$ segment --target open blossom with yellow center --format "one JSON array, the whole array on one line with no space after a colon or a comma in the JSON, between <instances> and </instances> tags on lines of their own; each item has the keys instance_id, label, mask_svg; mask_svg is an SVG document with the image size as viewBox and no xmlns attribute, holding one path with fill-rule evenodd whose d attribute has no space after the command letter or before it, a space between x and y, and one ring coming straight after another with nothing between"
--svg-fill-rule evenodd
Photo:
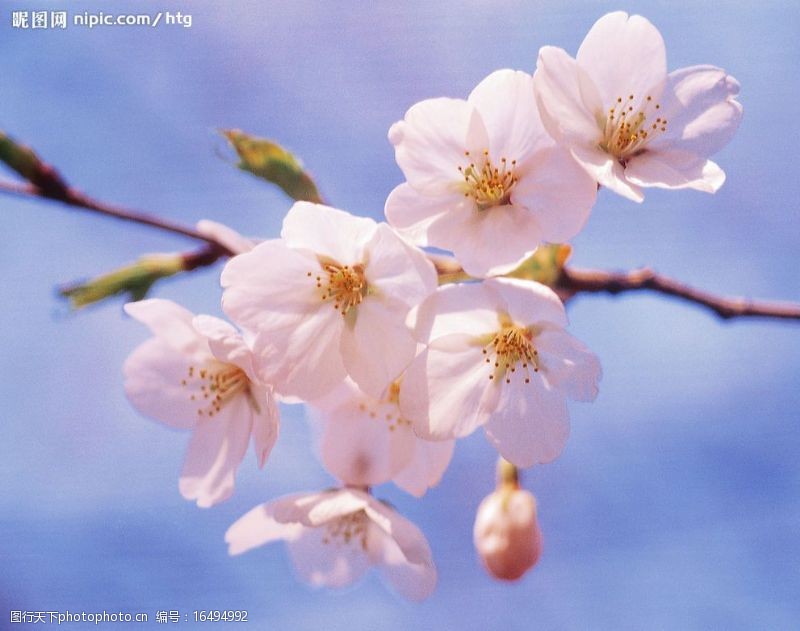
<instances>
[{"instance_id":1,"label":"open blossom with yellow center","mask_svg":"<svg viewBox=\"0 0 800 631\"><path fill-rule=\"evenodd\" d=\"M563 242L575 236L585 224L596 196L596 185L565 149L557 147L542 125L533 95L533 78L522 71L500 70L486 77L465 100L442 98L426 100L411 106L403 120L392 125L388 136L395 148L396 159L407 181L394 189L387 200L385 210L389 223L420 246L432 246L452 251L469 274L482 278L511 270L542 242Z\"/></svg>"},{"instance_id":2,"label":"open blossom with yellow center","mask_svg":"<svg viewBox=\"0 0 800 631\"><path fill-rule=\"evenodd\" d=\"M566 399L591 400L596 396L600 370L598 359L578 341L563 330L567 323L563 304L549 288L534 282L508 279L489 279L482 282L444 286L422 303L415 315L415 334L426 346L407 369L400 394L400 408L405 417L411 420L419 436L434 440L444 440L466 436L481 426L503 457L518 466L525 467L554 460L562 450L570 430Z\"/></svg>"},{"instance_id":3,"label":"open blossom with yellow center","mask_svg":"<svg viewBox=\"0 0 800 631\"><path fill-rule=\"evenodd\" d=\"M232 556L275 541L285 540L297 574L313 587L344 587L361 578L371 566L376 567L385 581L402 596L412 600L423 600L431 594L436 584L437 575L429 546L422 532L412 523L367 493L353 488L344 488L317 493L305 493L287 496L256 507L236 521L224 535Z\"/></svg>"},{"instance_id":4,"label":"open blossom with yellow center","mask_svg":"<svg viewBox=\"0 0 800 631\"><path fill-rule=\"evenodd\" d=\"M298 201L285 217L280 239L264 242L229 261L222 274L223 308L232 320L251 333L259 372L280 394L308 400L325 395L349 376L367 393L379 399L413 357L417 346L405 322L409 310L437 288L436 270L424 254L397 235L389 226L322 205Z\"/></svg>"},{"instance_id":5,"label":"open blossom with yellow center","mask_svg":"<svg viewBox=\"0 0 800 631\"><path fill-rule=\"evenodd\" d=\"M546 45L540 51L534 81L536 98L544 126L556 141L567 148L597 182L635 201L643 201L642 187L690 188L714 193L724 182L724 172L708 158L730 141L741 120L742 108L735 98L739 90L739 82L719 68L704 65L684 68L668 74L664 41L656 28L643 17L617 12L605 15L593 25L573 59L562 49Z\"/></svg>"},{"instance_id":6,"label":"open blossom with yellow center","mask_svg":"<svg viewBox=\"0 0 800 631\"><path fill-rule=\"evenodd\" d=\"M235 475L252 437L259 465L263 466L277 438L279 418L271 387L260 380L255 373L252 354L241 336L230 324L210 316L195 316L170 300L152 299L126 304L126 312L150 328L155 336L138 346L124 364L126 394L134 406L144 414L173 427L193 430L179 483L180 492L186 499L195 500L200 507L208 507L227 499L234 490Z\"/></svg>"},{"instance_id":7,"label":"open blossom with yellow center","mask_svg":"<svg viewBox=\"0 0 800 631\"><path fill-rule=\"evenodd\" d=\"M399 398L403 382L399 380L392 383L386 396L379 399L367 395L348 379L327 396L309 403L310 414L320 428L319 449L324 468L347 484L358 486L375 486L390 481L419 498L430 488L438 484L452 457L455 441L428 441L415 436L411 421L403 416L399 408Z\"/></svg>"}]
</instances>

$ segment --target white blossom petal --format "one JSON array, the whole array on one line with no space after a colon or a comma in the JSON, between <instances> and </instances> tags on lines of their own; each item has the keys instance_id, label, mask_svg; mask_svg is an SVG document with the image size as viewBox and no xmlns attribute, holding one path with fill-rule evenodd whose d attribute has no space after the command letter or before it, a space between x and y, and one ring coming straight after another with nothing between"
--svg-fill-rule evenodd
<instances>
[{"instance_id":1,"label":"white blossom petal","mask_svg":"<svg viewBox=\"0 0 800 631\"><path fill-rule=\"evenodd\" d=\"M451 460L455 445L455 440L429 441L418 438L414 444L412 457L405 467L393 477L394 484L416 497L422 497L428 489L437 485L441 479Z\"/></svg>"},{"instance_id":2,"label":"white blossom petal","mask_svg":"<svg viewBox=\"0 0 800 631\"><path fill-rule=\"evenodd\" d=\"M365 512L371 521L394 540L407 561L414 564L425 564L432 565L432 553L424 535L416 525L385 504L357 491L368 500Z\"/></svg>"},{"instance_id":3,"label":"white blossom petal","mask_svg":"<svg viewBox=\"0 0 800 631\"><path fill-rule=\"evenodd\" d=\"M251 381L256 381L257 377L252 352L245 342L241 334L230 323L215 317L207 315L199 315L194 317L192 324L196 331L206 338L210 349L215 358L224 363L235 365L243 370Z\"/></svg>"},{"instance_id":4,"label":"white blossom petal","mask_svg":"<svg viewBox=\"0 0 800 631\"><path fill-rule=\"evenodd\" d=\"M263 468L278 438L280 422L280 415L278 406L273 394L271 387L250 384L250 393L259 409L253 413L253 424L252 429L253 445L259 467Z\"/></svg>"},{"instance_id":5,"label":"white blossom petal","mask_svg":"<svg viewBox=\"0 0 800 631\"><path fill-rule=\"evenodd\" d=\"M311 509L326 498L339 492L335 490L327 490L329 491L299 493L286 496L277 499L270 502L272 514L277 522L284 523L295 523L300 524L306 527L313 527L316 525L309 522L308 515Z\"/></svg>"},{"instance_id":6,"label":"white blossom petal","mask_svg":"<svg viewBox=\"0 0 800 631\"><path fill-rule=\"evenodd\" d=\"M538 154L536 162L520 180L512 191L511 200L514 205L523 207L536 220L536 229L541 235L541 240L553 243L569 241L579 233L585 225L595 201L597 190L595 181L567 150L553 147L542 151Z\"/></svg>"},{"instance_id":7,"label":"white blossom petal","mask_svg":"<svg viewBox=\"0 0 800 631\"><path fill-rule=\"evenodd\" d=\"M421 601L431 595L437 583L437 572L433 563L413 563L409 562L395 541L384 534L373 553L374 560L380 567L381 573L385 580L402 596L416 602Z\"/></svg>"},{"instance_id":8,"label":"white blossom petal","mask_svg":"<svg viewBox=\"0 0 800 631\"><path fill-rule=\"evenodd\" d=\"M550 462L559 456L569 435L569 419L564 395L556 389L548 386L542 379L534 376L528 384L517 378L503 384L496 409L485 426L486 435L505 459L519 467L529 467L533 465Z\"/></svg>"},{"instance_id":9,"label":"white blossom petal","mask_svg":"<svg viewBox=\"0 0 800 631\"><path fill-rule=\"evenodd\" d=\"M449 193L442 195L429 195L421 193L405 182L393 189L386 200L385 213L388 223L410 241L422 247L430 245L429 230L432 225L447 213L459 208L463 203L463 193Z\"/></svg>"},{"instance_id":10,"label":"white blossom petal","mask_svg":"<svg viewBox=\"0 0 800 631\"><path fill-rule=\"evenodd\" d=\"M479 337L496 331L499 325L498 312L506 309L505 302L496 290L492 289L491 283L483 282L447 285L440 287L417 308L410 317L416 339L422 342L426 342L451 334L468 334Z\"/></svg>"},{"instance_id":11,"label":"white blossom petal","mask_svg":"<svg viewBox=\"0 0 800 631\"><path fill-rule=\"evenodd\" d=\"M279 540L293 540L300 536L304 529L302 525L295 523L284 523L277 521L274 517L275 501L255 507L230 526L225 535L225 540L229 546L228 551L230 555L237 555L268 543ZM297 496L291 496L287 498L281 498L278 502L292 500Z\"/></svg>"},{"instance_id":12,"label":"white blossom petal","mask_svg":"<svg viewBox=\"0 0 800 631\"><path fill-rule=\"evenodd\" d=\"M372 486L388 482L411 461L417 440L409 424L402 422L397 404L380 402L362 393L350 385L344 385L350 392L350 397L340 405L328 410L321 409L316 412L323 422L323 431L320 443L320 450L324 467L344 483L359 486Z\"/></svg>"},{"instance_id":13,"label":"white blossom petal","mask_svg":"<svg viewBox=\"0 0 800 631\"><path fill-rule=\"evenodd\" d=\"M408 244L386 224L379 224L372 239L367 246L368 258L365 274L371 294L384 295L407 306L407 310L418 304L436 289L438 282L437 273L432 263L422 251Z\"/></svg>"},{"instance_id":14,"label":"white blossom petal","mask_svg":"<svg viewBox=\"0 0 800 631\"><path fill-rule=\"evenodd\" d=\"M269 342L271 346L262 346L256 343L255 351L265 358L267 363L276 362L275 372L268 374L267 380L274 383L275 389L282 393L299 397L304 400L313 399L327 392L340 383L347 375L340 352L340 344L344 328L341 315L331 308L327 308L310 314L293 326L289 325L274 332L274 336L284 336L284 344L275 344L274 339ZM278 365L277 360L279 356L282 360Z\"/></svg>"},{"instance_id":15,"label":"white blossom petal","mask_svg":"<svg viewBox=\"0 0 800 631\"><path fill-rule=\"evenodd\" d=\"M315 528L349 515L366 509L370 502L375 501L370 495L351 488L343 488L314 493L302 493L284 497L271 503L274 507L272 513L275 519L282 523L298 523L308 528Z\"/></svg>"},{"instance_id":16,"label":"white blossom petal","mask_svg":"<svg viewBox=\"0 0 800 631\"><path fill-rule=\"evenodd\" d=\"M462 220L449 222L446 237L437 242L443 247L451 250L467 273L475 277L486 277L491 275L507 273L515 268L542 242L543 236L541 227L535 215L524 208L511 205L503 205L489 208L482 211L475 210L464 216Z\"/></svg>"},{"instance_id":17,"label":"white blossom petal","mask_svg":"<svg viewBox=\"0 0 800 631\"><path fill-rule=\"evenodd\" d=\"M546 322L562 327L567 326L567 318L563 304L553 290L543 284L527 280L507 278L495 278L485 281L487 288L497 293L503 301L507 313L516 324L530 324Z\"/></svg>"},{"instance_id":18,"label":"white blossom petal","mask_svg":"<svg viewBox=\"0 0 800 631\"><path fill-rule=\"evenodd\" d=\"M301 201L295 203L284 218L281 236L286 246L290 248L307 249L318 255L323 255L331 258L342 265L360 263L363 257L363 248L373 235L377 225L375 221L369 218L355 216L341 210L320 204Z\"/></svg>"},{"instance_id":19,"label":"white blossom petal","mask_svg":"<svg viewBox=\"0 0 800 631\"><path fill-rule=\"evenodd\" d=\"M169 300L161 299L148 299L129 303L124 306L125 313L147 326L153 334L162 339L176 351L186 354L209 354L208 346L205 340L192 326L193 314L183 307Z\"/></svg>"},{"instance_id":20,"label":"white blossom petal","mask_svg":"<svg viewBox=\"0 0 800 631\"><path fill-rule=\"evenodd\" d=\"M648 96L657 99L661 94L667 73L666 52L664 41L659 31L646 19L638 15L629 16L624 12L619 11L604 15L593 25L580 47L576 56L577 63L592 77L603 102L610 105L619 97L625 99L632 94L634 109Z\"/></svg>"},{"instance_id":21,"label":"white blossom petal","mask_svg":"<svg viewBox=\"0 0 800 631\"><path fill-rule=\"evenodd\" d=\"M573 156L589 174L593 176L599 184L632 201L639 203L643 201L644 195L640 188L627 180L625 168L610 154L597 148L573 147L571 151Z\"/></svg>"},{"instance_id":22,"label":"white blossom petal","mask_svg":"<svg viewBox=\"0 0 800 631\"><path fill-rule=\"evenodd\" d=\"M712 155L721 149L731 140L741 121L743 108L735 98L740 88L738 81L720 68L706 65L700 65L673 71L669 76L669 88L662 99L662 115L668 120L667 131L654 139L649 148L672 148L704 158Z\"/></svg>"},{"instance_id":23,"label":"white blossom petal","mask_svg":"<svg viewBox=\"0 0 800 631\"><path fill-rule=\"evenodd\" d=\"M710 193L714 193L721 187L725 180L725 173L715 162L678 150L662 150L660 151L649 151L637 157L629 163L625 170L626 178L634 184L668 189L677 189L690 188Z\"/></svg>"},{"instance_id":24,"label":"white blossom petal","mask_svg":"<svg viewBox=\"0 0 800 631\"><path fill-rule=\"evenodd\" d=\"M235 322L247 330L255 332L282 325L321 303L314 276L308 278L307 273L317 274L321 268L315 256L311 253L288 248L282 240L276 239L260 243L250 252L233 257L225 266L221 275L221 285L225 289L222 302L224 311Z\"/></svg>"},{"instance_id":25,"label":"white blossom petal","mask_svg":"<svg viewBox=\"0 0 800 631\"><path fill-rule=\"evenodd\" d=\"M397 378L414 357L416 349L416 342L405 323L408 307L401 303L394 303L369 297L357 309L357 316L353 328L346 327L342 329L340 347L342 360L349 375L365 393L380 399L388 385Z\"/></svg>"},{"instance_id":26,"label":"white blossom petal","mask_svg":"<svg viewBox=\"0 0 800 631\"><path fill-rule=\"evenodd\" d=\"M345 543L337 541L329 541L327 530L323 527L303 530L299 537L288 542L288 549L295 569L302 580L315 587L341 588L354 582L363 576L370 566L369 559L358 543Z\"/></svg>"},{"instance_id":27,"label":"white blossom petal","mask_svg":"<svg viewBox=\"0 0 800 631\"><path fill-rule=\"evenodd\" d=\"M466 436L483 424L494 409L496 388L489 378L491 371L486 366L481 346L470 336L454 334L439 338L417 356L406 371L400 393L400 407L404 417L412 421L416 432L422 439L441 440Z\"/></svg>"},{"instance_id":28,"label":"white blossom petal","mask_svg":"<svg viewBox=\"0 0 800 631\"><path fill-rule=\"evenodd\" d=\"M188 381L186 386L182 385L188 374L189 368L193 363L192 357L179 353L161 337L155 337L146 341L134 350L124 363L125 389L128 398L138 411L147 416L179 429L194 428L198 419L198 400L202 399L199 384ZM196 398L191 400L193 394Z\"/></svg>"},{"instance_id":29,"label":"white blossom petal","mask_svg":"<svg viewBox=\"0 0 800 631\"><path fill-rule=\"evenodd\" d=\"M466 150L478 156L488 145L488 136L482 120L476 109L466 101L446 98L424 100L412 106L407 112L403 121L396 122L389 130L389 140L394 145L396 160L410 185L420 192L436 195L451 193L458 190L462 179L458 169L469 164L469 159L465 155Z\"/></svg>"},{"instance_id":30,"label":"white blossom petal","mask_svg":"<svg viewBox=\"0 0 800 631\"><path fill-rule=\"evenodd\" d=\"M557 390L561 390L571 399L582 401L593 401L598 393L598 385L602 372L598 358L579 341L561 329L549 328L536 337L536 345L542 365L542 374L546 377L548 384Z\"/></svg>"},{"instance_id":31,"label":"white blossom petal","mask_svg":"<svg viewBox=\"0 0 800 631\"><path fill-rule=\"evenodd\" d=\"M191 438L179 483L180 492L185 499L196 500L199 507L206 508L226 500L233 493L236 471L244 457L249 441L252 424L252 412L246 397L241 394L230 401L212 418L208 418L198 424Z\"/></svg>"},{"instance_id":32,"label":"white blossom petal","mask_svg":"<svg viewBox=\"0 0 800 631\"><path fill-rule=\"evenodd\" d=\"M344 516L366 509L372 499L369 495L352 489L342 489L322 494L312 503L308 504L306 517L300 520L304 525L314 527L322 525Z\"/></svg>"},{"instance_id":33,"label":"white blossom petal","mask_svg":"<svg viewBox=\"0 0 800 631\"><path fill-rule=\"evenodd\" d=\"M534 97L533 78L525 72L505 69L493 72L476 86L467 99L479 112L486 128L489 140L488 145L484 147L496 161L505 156L509 162L514 159L521 163L538 151L552 144L551 140L542 125Z\"/></svg>"},{"instance_id":34,"label":"white blossom petal","mask_svg":"<svg viewBox=\"0 0 800 631\"><path fill-rule=\"evenodd\" d=\"M567 140L570 146L577 144L588 147L593 146L601 137L596 116L604 111L604 106L593 81L572 57L563 49L550 46L540 48L537 64L537 69L533 77L536 100L543 125L556 141Z\"/></svg>"}]
</instances>

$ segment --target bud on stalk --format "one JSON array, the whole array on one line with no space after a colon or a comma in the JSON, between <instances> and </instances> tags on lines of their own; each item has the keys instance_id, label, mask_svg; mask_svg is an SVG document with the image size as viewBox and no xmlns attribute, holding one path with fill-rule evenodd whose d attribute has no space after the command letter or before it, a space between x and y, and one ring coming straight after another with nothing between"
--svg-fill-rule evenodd
<instances>
[{"instance_id":1,"label":"bud on stalk","mask_svg":"<svg viewBox=\"0 0 800 631\"><path fill-rule=\"evenodd\" d=\"M131 301L142 300L156 281L176 274L189 268L186 256L179 254L148 254L132 263L92 279L63 287L59 291L60 295L68 299L74 309L78 309L116 295L128 293Z\"/></svg>"},{"instance_id":2,"label":"bud on stalk","mask_svg":"<svg viewBox=\"0 0 800 631\"><path fill-rule=\"evenodd\" d=\"M474 527L474 543L486 569L496 579L512 581L521 578L527 570L535 565L541 555L542 538L536 517L536 501L532 494L519 487L518 472L514 465L501 458L498 461L498 481L496 490L485 498L479 506Z\"/></svg>"}]
</instances>

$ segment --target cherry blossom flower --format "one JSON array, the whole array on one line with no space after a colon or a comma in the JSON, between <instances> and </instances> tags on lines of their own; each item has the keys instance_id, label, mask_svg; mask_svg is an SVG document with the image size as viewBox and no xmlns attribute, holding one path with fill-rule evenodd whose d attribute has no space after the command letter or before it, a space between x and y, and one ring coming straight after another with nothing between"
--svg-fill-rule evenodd
<instances>
[{"instance_id":1,"label":"cherry blossom flower","mask_svg":"<svg viewBox=\"0 0 800 631\"><path fill-rule=\"evenodd\" d=\"M321 205L298 201L284 219L280 240L267 241L228 262L222 274L223 307L230 318L254 335L253 345L263 377L281 394L309 400L328 393L348 375L366 392L378 398L413 358L417 346L404 321L410 309L435 289L437 282L436 271L425 255L398 236L389 226Z\"/></svg>"},{"instance_id":2,"label":"cherry blossom flower","mask_svg":"<svg viewBox=\"0 0 800 631\"><path fill-rule=\"evenodd\" d=\"M660 32L642 16L616 12L607 14L594 24L573 59L562 49L546 45L540 51L534 81L537 100L544 125L557 141L570 149L573 155L599 183L632 200L641 202L644 196L641 187L657 187L670 189L691 188L712 193L719 189L726 177L722 169L708 158L727 144L738 127L743 107L734 99L739 91L739 83L722 69L706 65L687 67L667 74L666 50Z\"/></svg>"},{"instance_id":3,"label":"cherry blossom flower","mask_svg":"<svg viewBox=\"0 0 800 631\"><path fill-rule=\"evenodd\" d=\"M405 418L412 420L419 436L431 439L448 439L466 436L482 425L490 441L508 461L522 467L551 461L559 455L568 437L569 425L566 398L588 401L596 396L600 370L598 359L579 342L563 330L567 322L563 305L552 290L535 282L510 279L489 279L483 282L444 286L421 304L416 314L415 331L419 340L427 345L405 372L399 404Z\"/></svg>"},{"instance_id":4,"label":"cherry blossom flower","mask_svg":"<svg viewBox=\"0 0 800 631\"><path fill-rule=\"evenodd\" d=\"M410 107L403 120L394 124L389 131L389 139L395 147L396 160L408 181L394 189L386 202L385 213L390 224L419 246L433 246L452 251L469 274L480 277L508 272L543 242L561 242L573 238L585 224L596 195L596 185L564 149L558 148L543 128L533 96L532 76L520 71L500 70L491 74L476 87L466 100L443 98L425 100Z\"/></svg>"},{"instance_id":5,"label":"cherry blossom flower","mask_svg":"<svg viewBox=\"0 0 800 631\"><path fill-rule=\"evenodd\" d=\"M415 525L381 502L361 490L345 488L321 492L290 495L256 507L247 513L231 526L225 536L230 555L236 555L273 541L284 540L295 568L300 578L314 587L344 587L359 579L370 566L377 566L383 578L401 595L412 600L423 600L433 592L437 577L429 546L423 534Z\"/></svg>"},{"instance_id":6,"label":"cherry blossom flower","mask_svg":"<svg viewBox=\"0 0 800 631\"><path fill-rule=\"evenodd\" d=\"M184 498L196 501L199 507L209 507L227 499L234 490L235 475L252 437L259 466L263 466L278 436L279 414L271 387L259 381L255 373L252 354L239 333L228 323L210 316L197 316L169 300L150 299L124 305L126 312L150 328L154 336L136 348L124 363L125 387L128 398L139 411L174 428L193 430L178 487Z\"/></svg>"},{"instance_id":7,"label":"cherry blossom flower","mask_svg":"<svg viewBox=\"0 0 800 631\"><path fill-rule=\"evenodd\" d=\"M539 561L542 549L542 536L537 520L536 500L530 492L520 488L516 475L516 469L501 459L499 467L500 475L506 478L499 481L497 489L484 499L477 510L473 533L475 547L487 571L496 578L511 581L519 579ZM503 471L508 469L512 471L510 475Z\"/></svg>"},{"instance_id":8,"label":"cherry blossom flower","mask_svg":"<svg viewBox=\"0 0 800 631\"><path fill-rule=\"evenodd\" d=\"M455 441L429 441L418 438L414 433L411 422L402 416L399 407L400 380L393 382L385 399L377 399L365 394L349 379L327 396L310 404L313 417L320 421L322 429L319 446L322 461L326 469L343 482L356 486L374 486L392 480L402 489L419 498L430 488L438 484L452 457Z\"/></svg>"}]
</instances>

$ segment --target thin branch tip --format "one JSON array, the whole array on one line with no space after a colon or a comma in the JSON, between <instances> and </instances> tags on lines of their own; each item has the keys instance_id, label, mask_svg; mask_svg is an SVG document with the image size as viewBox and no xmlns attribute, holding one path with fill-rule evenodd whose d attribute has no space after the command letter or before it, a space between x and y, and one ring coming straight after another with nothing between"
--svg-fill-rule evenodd
<instances>
[{"instance_id":1,"label":"thin branch tip","mask_svg":"<svg viewBox=\"0 0 800 631\"><path fill-rule=\"evenodd\" d=\"M666 295L706 307L722 319L727 320L743 317L758 317L779 319L800 320L800 304L791 302L761 301L743 297L725 297L694 288L679 281L659 274L650 268L645 267L627 272L610 272L599 270L572 268L564 268L556 286L567 300L578 293L607 293L615 295L625 292L647 290Z\"/></svg>"}]
</instances>

